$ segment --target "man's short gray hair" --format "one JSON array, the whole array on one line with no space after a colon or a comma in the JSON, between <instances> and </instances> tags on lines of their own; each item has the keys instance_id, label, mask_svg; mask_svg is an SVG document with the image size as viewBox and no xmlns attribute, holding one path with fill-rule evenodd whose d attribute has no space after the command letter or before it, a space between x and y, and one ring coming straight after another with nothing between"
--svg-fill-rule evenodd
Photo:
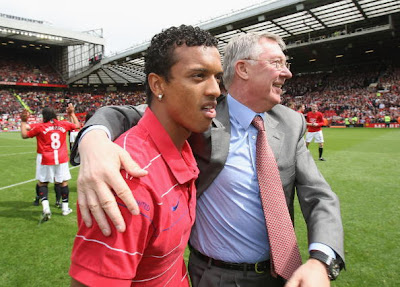
<instances>
[{"instance_id":1,"label":"man's short gray hair","mask_svg":"<svg viewBox=\"0 0 400 287\"><path fill-rule=\"evenodd\" d=\"M225 48L223 62L223 81L227 91L232 83L235 72L235 65L238 60L246 59L257 58L262 51L261 50L259 44L260 39L267 38L276 41L283 51L287 48L283 40L279 35L269 32L265 32L263 33L252 33L242 34L231 39Z\"/></svg>"}]
</instances>

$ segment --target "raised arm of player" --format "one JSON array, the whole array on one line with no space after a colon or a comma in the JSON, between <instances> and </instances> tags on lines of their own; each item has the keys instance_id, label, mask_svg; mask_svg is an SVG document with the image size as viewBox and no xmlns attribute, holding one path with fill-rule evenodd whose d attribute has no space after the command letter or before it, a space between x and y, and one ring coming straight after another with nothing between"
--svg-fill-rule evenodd
<instances>
[{"instance_id":1,"label":"raised arm of player","mask_svg":"<svg viewBox=\"0 0 400 287\"><path fill-rule=\"evenodd\" d=\"M67 107L67 112L69 120L69 121L73 123L77 129L81 127L78 119L75 114L75 108L72 103L69 103Z\"/></svg>"},{"instance_id":2,"label":"raised arm of player","mask_svg":"<svg viewBox=\"0 0 400 287\"><path fill-rule=\"evenodd\" d=\"M27 121L29 117L29 113L30 114L28 110L23 110L20 117L21 117L21 137L24 139L28 138L27 134L30 129L30 127Z\"/></svg>"}]
</instances>

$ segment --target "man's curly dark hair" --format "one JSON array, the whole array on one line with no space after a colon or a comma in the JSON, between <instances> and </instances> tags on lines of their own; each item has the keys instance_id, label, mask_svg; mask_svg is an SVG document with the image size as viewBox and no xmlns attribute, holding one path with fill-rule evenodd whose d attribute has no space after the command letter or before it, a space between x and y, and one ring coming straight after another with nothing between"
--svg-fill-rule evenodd
<instances>
[{"instance_id":1,"label":"man's curly dark hair","mask_svg":"<svg viewBox=\"0 0 400 287\"><path fill-rule=\"evenodd\" d=\"M177 27L171 27L154 36L151 41L151 43L146 52L145 59L146 88L147 104L150 105L152 98L152 92L149 86L147 78L150 73L154 73L164 78L168 83L170 76L170 69L176 62L174 55L174 51L176 47L181 46L185 44L190 47L198 46L217 47L218 40L207 31L203 30L198 27L183 25Z\"/></svg>"}]
</instances>

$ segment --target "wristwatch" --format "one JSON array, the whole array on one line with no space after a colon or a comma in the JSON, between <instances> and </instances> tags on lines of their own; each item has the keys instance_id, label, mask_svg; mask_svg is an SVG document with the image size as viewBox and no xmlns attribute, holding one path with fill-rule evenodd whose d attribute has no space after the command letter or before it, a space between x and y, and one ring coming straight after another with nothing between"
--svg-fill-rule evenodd
<instances>
[{"instance_id":1,"label":"wristwatch","mask_svg":"<svg viewBox=\"0 0 400 287\"><path fill-rule=\"evenodd\" d=\"M341 268L340 264L339 264L338 260L337 260L333 258L321 251L316 250L312 250L311 252L310 250L310 258L316 259L325 264L327 268L329 280L335 280L338 276L340 272Z\"/></svg>"}]
</instances>

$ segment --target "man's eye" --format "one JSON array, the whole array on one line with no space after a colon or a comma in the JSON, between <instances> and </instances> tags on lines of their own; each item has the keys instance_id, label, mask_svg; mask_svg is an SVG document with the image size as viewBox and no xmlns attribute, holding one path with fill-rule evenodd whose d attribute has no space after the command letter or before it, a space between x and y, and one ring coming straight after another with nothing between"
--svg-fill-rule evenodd
<instances>
[{"instance_id":1,"label":"man's eye","mask_svg":"<svg viewBox=\"0 0 400 287\"><path fill-rule=\"evenodd\" d=\"M204 78L204 75L202 74L197 74L193 75L195 78Z\"/></svg>"}]
</instances>

